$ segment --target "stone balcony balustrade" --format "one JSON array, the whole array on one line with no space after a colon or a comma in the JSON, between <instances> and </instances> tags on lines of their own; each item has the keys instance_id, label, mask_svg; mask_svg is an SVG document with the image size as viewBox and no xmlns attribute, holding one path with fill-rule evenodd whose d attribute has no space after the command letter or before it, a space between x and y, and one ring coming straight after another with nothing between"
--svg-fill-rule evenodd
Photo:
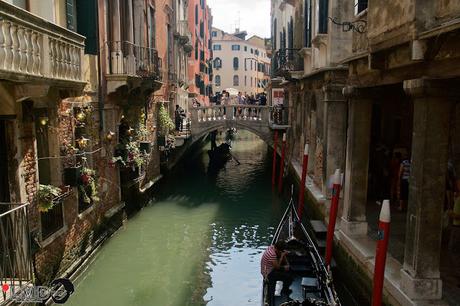
<instances>
[{"instance_id":1,"label":"stone balcony balustrade","mask_svg":"<svg viewBox=\"0 0 460 306\"><path fill-rule=\"evenodd\" d=\"M83 82L82 65L85 37L61 27L6 2L0 0L0 78L13 81L46 83L50 81L63 82L68 86L81 85Z\"/></svg>"}]
</instances>

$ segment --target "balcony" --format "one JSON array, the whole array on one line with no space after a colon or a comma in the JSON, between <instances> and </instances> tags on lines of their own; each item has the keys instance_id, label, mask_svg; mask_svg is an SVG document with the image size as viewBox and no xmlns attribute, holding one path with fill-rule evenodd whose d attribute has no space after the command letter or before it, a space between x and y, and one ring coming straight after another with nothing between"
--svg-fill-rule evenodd
<instances>
[{"instance_id":1,"label":"balcony","mask_svg":"<svg viewBox=\"0 0 460 306\"><path fill-rule=\"evenodd\" d=\"M137 80L146 81L152 86L154 86L162 81L162 75L161 70L162 66L162 62L156 49L137 45L127 41L110 41L106 43L106 47L108 59L107 75L108 85L108 91L111 92L115 91L119 87L125 85L133 85L132 81Z\"/></svg>"},{"instance_id":2,"label":"balcony","mask_svg":"<svg viewBox=\"0 0 460 306\"><path fill-rule=\"evenodd\" d=\"M180 20L182 21L178 21L175 35L176 39L178 39L181 45L185 45L184 46L192 41L191 33L188 26L188 21L186 20Z\"/></svg>"},{"instance_id":3,"label":"balcony","mask_svg":"<svg viewBox=\"0 0 460 306\"><path fill-rule=\"evenodd\" d=\"M298 76L303 74L303 57L298 53L299 49L280 49L274 54L272 62L272 77L282 77L286 79L292 79Z\"/></svg>"},{"instance_id":4,"label":"balcony","mask_svg":"<svg viewBox=\"0 0 460 306\"><path fill-rule=\"evenodd\" d=\"M23 204L0 204L0 244L2 247L0 255L1 256L0 271L0 287L9 289L3 290L0 296L0 305L11 305L12 294L20 292L32 283L32 268L31 251L29 245L29 241L28 216L27 203Z\"/></svg>"},{"instance_id":5,"label":"balcony","mask_svg":"<svg viewBox=\"0 0 460 306\"><path fill-rule=\"evenodd\" d=\"M52 82L67 86L84 86L82 70L82 59L84 52L84 37L76 33L63 28L4 1L0 1L0 79L23 82L30 82L48 84Z\"/></svg>"}]
</instances>

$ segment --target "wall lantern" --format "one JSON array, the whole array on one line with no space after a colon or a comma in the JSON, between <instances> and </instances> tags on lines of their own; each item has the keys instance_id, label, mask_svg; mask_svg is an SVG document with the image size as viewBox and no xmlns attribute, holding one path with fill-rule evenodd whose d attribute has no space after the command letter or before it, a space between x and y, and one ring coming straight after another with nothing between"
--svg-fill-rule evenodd
<instances>
[{"instance_id":1,"label":"wall lantern","mask_svg":"<svg viewBox=\"0 0 460 306\"><path fill-rule=\"evenodd\" d=\"M110 131L108 132L107 132L106 136L106 140L110 142L112 141L115 135L115 133L111 131Z\"/></svg>"},{"instance_id":2,"label":"wall lantern","mask_svg":"<svg viewBox=\"0 0 460 306\"><path fill-rule=\"evenodd\" d=\"M85 120L86 116L86 114L82 111L81 111L77 113L76 117L79 122L80 120L80 122Z\"/></svg>"},{"instance_id":3,"label":"wall lantern","mask_svg":"<svg viewBox=\"0 0 460 306\"><path fill-rule=\"evenodd\" d=\"M353 31L361 34L365 33L367 30L367 21L362 19L351 22L348 21L340 22L337 19L337 17L332 18L328 17L331 21L333 23L336 25L342 26L342 31L345 32Z\"/></svg>"},{"instance_id":4,"label":"wall lantern","mask_svg":"<svg viewBox=\"0 0 460 306\"><path fill-rule=\"evenodd\" d=\"M39 117L39 121L40 125L45 126L48 124L49 120L49 118L45 116L41 116L43 117Z\"/></svg>"},{"instance_id":5,"label":"wall lantern","mask_svg":"<svg viewBox=\"0 0 460 306\"><path fill-rule=\"evenodd\" d=\"M76 141L79 148L83 150L84 149L87 147L89 139L84 137L83 135L81 138L80 138Z\"/></svg>"}]
</instances>

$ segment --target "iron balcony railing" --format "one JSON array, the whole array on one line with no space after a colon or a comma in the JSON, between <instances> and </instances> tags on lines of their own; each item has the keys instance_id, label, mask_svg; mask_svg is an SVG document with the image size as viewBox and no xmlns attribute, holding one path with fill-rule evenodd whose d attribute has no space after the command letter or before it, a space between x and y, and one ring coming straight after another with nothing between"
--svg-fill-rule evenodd
<instances>
[{"instance_id":1,"label":"iron balcony railing","mask_svg":"<svg viewBox=\"0 0 460 306\"><path fill-rule=\"evenodd\" d=\"M137 45L127 41L111 41L107 42L108 68L108 74L135 76L145 78L149 78L157 80L161 80L162 78L161 70L162 66L162 61L156 49Z\"/></svg>"},{"instance_id":2,"label":"iron balcony railing","mask_svg":"<svg viewBox=\"0 0 460 306\"><path fill-rule=\"evenodd\" d=\"M0 203L0 255L1 259L0 266L0 286L2 289L0 296L0 305L7 304L11 299L13 294L23 289L32 283L32 267L28 221L28 213L27 209L28 203L18 204L10 204Z\"/></svg>"},{"instance_id":3,"label":"iron balcony railing","mask_svg":"<svg viewBox=\"0 0 460 306\"><path fill-rule=\"evenodd\" d=\"M302 56L298 53L299 49L291 49L285 48L287 49L281 49L275 52L272 62L272 76L276 77L279 76L289 78L290 76L290 72L297 71L301 71L304 69L303 64L303 60Z\"/></svg>"}]
</instances>

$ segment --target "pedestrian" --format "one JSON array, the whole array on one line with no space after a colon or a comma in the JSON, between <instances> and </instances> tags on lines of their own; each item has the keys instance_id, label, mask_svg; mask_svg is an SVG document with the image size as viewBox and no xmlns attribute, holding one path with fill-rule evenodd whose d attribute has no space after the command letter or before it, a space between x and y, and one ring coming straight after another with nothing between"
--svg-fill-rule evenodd
<instances>
[{"instance_id":1,"label":"pedestrian","mask_svg":"<svg viewBox=\"0 0 460 306\"><path fill-rule=\"evenodd\" d=\"M182 119L181 112L179 105L176 105L175 114L175 129L177 132L181 129L180 128L181 123L180 123Z\"/></svg>"},{"instance_id":2,"label":"pedestrian","mask_svg":"<svg viewBox=\"0 0 460 306\"><path fill-rule=\"evenodd\" d=\"M400 199L399 203L400 203L398 210L401 211L405 210L407 207L408 198L409 194L409 181L410 177L411 165L410 161L407 155L407 153L405 153L404 157L400 165L399 175L400 181Z\"/></svg>"}]
</instances>

